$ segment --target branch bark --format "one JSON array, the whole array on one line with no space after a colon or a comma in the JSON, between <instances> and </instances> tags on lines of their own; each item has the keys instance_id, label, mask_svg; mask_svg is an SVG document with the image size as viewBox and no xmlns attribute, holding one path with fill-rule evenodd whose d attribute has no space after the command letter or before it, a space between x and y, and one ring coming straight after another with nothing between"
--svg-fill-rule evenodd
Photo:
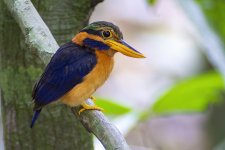
<instances>
[{"instance_id":1,"label":"branch bark","mask_svg":"<svg viewBox=\"0 0 225 150\"><path fill-rule=\"evenodd\" d=\"M30 0L4 0L5 3L19 25L24 35L25 35L26 43L30 46L37 49L39 53L40 57L45 64L49 61L50 57L51 56L47 54L53 54L59 47L56 41L47 26L42 19L35 8Z\"/></svg>"},{"instance_id":2,"label":"branch bark","mask_svg":"<svg viewBox=\"0 0 225 150\"><path fill-rule=\"evenodd\" d=\"M37 49L40 57L45 64L49 61L50 55L56 51L59 47L57 43L46 25L34 7L30 0L3 0L19 25L26 39L26 43L30 46ZM99 140L100 140L106 149L110 149L125 150L129 148L125 140L121 134L115 126L111 124L105 116L101 112L97 111L86 111L79 116L78 113L79 107L71 108L74 114L88 130L90 132L94 133ZM101 0L93 2L92 6L95 6L97 3L103 1ZM88 103L92 103L89 99Z\"/></svg>"},{"instance_id":3,"label":"branch bark","mask_svg":"<svg viewBox=\"0 0 225 150\"><path fill-rule=\"evenodd\" d=\"M98 111L85 111L83 112L79 115L78 113L80 109L79 107L75 107L73 108L72 109L73 114L74 113L76 117L78 117L81 122L83 125L88 131L93 133L100 141L107 150L128 150L129 148L125 140L122 135L119 131L114 125L110 123L108 119L104 116L102 112ZM94 103L90 100L85 101L90 105L94 105Z\"/></svg>"}]
</instances>

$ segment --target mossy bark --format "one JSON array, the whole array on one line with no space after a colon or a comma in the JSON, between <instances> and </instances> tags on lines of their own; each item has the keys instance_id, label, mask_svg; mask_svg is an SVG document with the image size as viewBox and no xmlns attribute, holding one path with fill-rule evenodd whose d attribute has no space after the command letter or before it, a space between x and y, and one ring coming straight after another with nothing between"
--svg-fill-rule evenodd
<instances>
[{"instance_id":1,"label":"mossy bark","mask_svg":"<svg viewBox=\"0 0 225 150\"><path fill-rule=\"evenodd\" d=\"M3 119L5 142L6 149L27 150L25 149L50 150L76 149L89 150L93 149L92 135L88 133L77 119L73 115L68 107L58 103L50 105L44 108L33 129L28 128L33 114L32 109L33 105L31 99L32 86L43 71L44 65L35 49L31 49L28 45L25 44L25 39L19 27L11 15L4 3L0 0L0 85L3 97L2 102ZM66 0L62 1L58 0L49 0L47 1L33 0L34 5L50 29L59 44L60 45L71 40L71 39L83 26L87 24L90 15L95 5L102 0Z\"/></svg>"}]
</instances>

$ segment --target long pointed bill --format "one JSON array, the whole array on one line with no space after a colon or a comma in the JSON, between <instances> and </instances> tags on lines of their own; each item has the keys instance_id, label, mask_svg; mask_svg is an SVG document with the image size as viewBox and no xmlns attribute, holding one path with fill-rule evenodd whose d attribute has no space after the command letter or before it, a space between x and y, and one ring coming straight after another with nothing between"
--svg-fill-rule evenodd
<instances>
[{"instance_id":1,"label":"long pointed bill","mask_svg":"<svg viewBox=\"0 0 225 150\"><path fill-rule=\"evenodd\" d=\"M110 40L106 40L105 43L112 49L122 53L123 54L130 57L139 58L145 58L145 56L141 53L136 50L130 46L122 40L117 42L118 41Z\"/></svg>"}]
</instances>

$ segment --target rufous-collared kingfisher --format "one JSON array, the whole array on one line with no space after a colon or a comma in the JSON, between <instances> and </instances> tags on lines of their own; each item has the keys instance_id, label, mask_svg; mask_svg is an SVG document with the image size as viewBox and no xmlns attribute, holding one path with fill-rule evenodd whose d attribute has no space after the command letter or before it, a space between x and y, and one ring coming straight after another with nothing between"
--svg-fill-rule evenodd
<instances>
[{"instance_id":1,"label":"rufous-collared kingfisher","mask_svg":"<svg viewBox=\"0 0 225 150\"><path fill-rule=\"evenodd\" d=\"M79 112L80 113L85 110L103 110L99 107L89 105L84 102L89 98L93 99L92 95L106 80L109 76L111 72L113 67L114 61L113 57L116 52L120 52L127 56L138 58L144 58L144 55L139 52L133 48L123 41L123 36L121 32L118 27L111 23L102 21L92 23L81 30L72 40L72 41L60 47L53 56L44 71L39 80L34 87L32 97L35 104L34 109L35 113L32 119L31 126L32 128L41 111L42 107L50 103L60 99L62 103L66 104L72 107L79 105L83 107Z\"/></svg>"}]
</instances>

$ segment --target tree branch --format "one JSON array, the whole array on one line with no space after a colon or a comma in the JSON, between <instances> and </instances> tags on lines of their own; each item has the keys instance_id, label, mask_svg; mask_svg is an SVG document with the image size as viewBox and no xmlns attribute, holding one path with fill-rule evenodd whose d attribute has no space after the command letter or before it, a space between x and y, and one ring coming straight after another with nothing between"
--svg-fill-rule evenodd
<instances>
[{"instance_id":1,"label":"tree branch","mask_svg":"<svg viewBox=\"0 0 225 150\"><path fill-rule=\"evenodd\" d=\"M26 41L28 45L37 49L40 57L46 65L49 60L50 55L56 51L59 47L57 43L46 25L34 7L30 0L3 0L19 25L24 35L25 35ZM110 149L125 150L129 149L129 148L125 140L117 128L108 121L108 120L101 112L93 110L94 111L86 111L79 115L78 116L79 107L74 107L76 108L72 108L72 111L77 118L78 118L88 131L93 133L101 142L106 149ZM86 101L90 104L94 104L90 100ZM98 2L95 0L95 5Z\"/></svg>"},{"instance_id":2,"label":"tree branch","mask_svg":"<svg viewBox=\"0 0 225 150\"><path fill-rule=\"evenodd\" d=\"M45 64L49 61L50 57L51 56L47 54L53 54L59 47L56 41L47 26L42 19L31 2L30 0L4 0L5 3L19 25L22 31L25 36L26 42L28 45L37 49L40 57Z\"/></svg>"},{"instance_id":3,"label":"tree branch","mask_svg":"<svg viewBox=\"0 0 225 150\"><path fill-rule=\"evenodd\" d=\"M103 114L102 112L98 111L85 111L83 112L79 115L78 113L80 109L79 107L74 107L76 108L72 108L73 113L77 116L83 125L88 131L93 133L99 139L103 145L107 150L115 150L113 149L120 150L128 150L129 148L125 140L117 128L112 124L109 121ZM85 101L90 105L94 105L94 103L90 100Z\"/></svg>"}]
</instances>

